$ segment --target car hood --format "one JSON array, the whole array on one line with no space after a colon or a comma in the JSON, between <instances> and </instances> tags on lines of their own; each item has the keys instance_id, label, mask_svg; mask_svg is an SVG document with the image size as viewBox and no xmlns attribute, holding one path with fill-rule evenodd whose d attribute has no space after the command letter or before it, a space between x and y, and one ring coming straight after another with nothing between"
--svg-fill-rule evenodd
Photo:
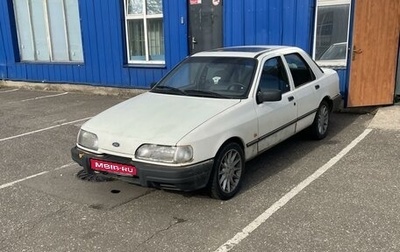
<instances>
[{"instance_id":1,"label":"car hood","mask_svg":"<svg viewBox=\"0 0 400 252\"><path fill-rule=\"evenodd\" d=\"M114 106L101 113L94 117L83 125L82 129L97 134L99 141L99 151L112 154L114 153L132 155L139 146L144 143L149 143L167 145L176 145L178 141L191 131L211 118L240 102L238 99L222 99L172 95L146 92ZM119 147L112 146L114 142L119 142Z\"/></svg>"}]
</instances>

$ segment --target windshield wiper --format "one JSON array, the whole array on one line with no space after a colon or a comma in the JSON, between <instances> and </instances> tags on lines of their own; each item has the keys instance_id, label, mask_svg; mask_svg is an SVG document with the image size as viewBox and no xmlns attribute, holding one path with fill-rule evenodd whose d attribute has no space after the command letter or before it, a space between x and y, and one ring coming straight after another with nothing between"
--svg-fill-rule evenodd
<instances>
[{"instance_id":1,"label":"windshield wiper","mask_svg":"<svg viewBox=\"0 0 400 252\"><path fill-rule=\"evenodd\" d=\"M186 94L197 96L207 97L218 98L230 98L228 97L215 92L201 90L189 89L190 90L185 90Z\"/></svg>"},{"instance_id":2,"label":"windshield wiper","mask_svg":"<svg viewBox=\"0 0 400 252\"><path fill-rule=\"evenodd\" d=\"M172 92L180 94L184 95L186 95L188 94L184 91L180 89L174 87L168 86L156 86L151 90L157 92L158 92L162 90L174 91ZM172 93L170 92L169 92L167 93Z\"/></svg>"}]
</instances>

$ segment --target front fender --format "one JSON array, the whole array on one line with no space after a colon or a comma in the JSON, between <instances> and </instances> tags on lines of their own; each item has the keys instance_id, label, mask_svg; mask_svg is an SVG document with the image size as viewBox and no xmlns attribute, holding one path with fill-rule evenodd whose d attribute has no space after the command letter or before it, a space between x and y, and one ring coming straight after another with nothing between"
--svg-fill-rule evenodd
<instances>
[{"instance_id":1,"label":"front fender","mask_svg":"<svg viewBox=\"0 0 400 252\"><path fill-rule=\"evenodd\" d=\"M228 140L234 138L240 139L244 147L244 150L246 161L257 154L257 146L246 147L246 144L254 140L258 134L257 116L251 101L244 101L206 122L195 129L179 141L178 145L192 145L194 152L193 162L200 162L215 157L221 146Z\"/></svg>"}]
</instances>

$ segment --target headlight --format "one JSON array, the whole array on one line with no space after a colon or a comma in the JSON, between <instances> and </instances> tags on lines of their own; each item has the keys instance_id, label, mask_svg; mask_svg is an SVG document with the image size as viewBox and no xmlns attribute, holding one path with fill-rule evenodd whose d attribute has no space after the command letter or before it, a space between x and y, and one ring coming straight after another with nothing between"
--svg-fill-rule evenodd
<instances>
[{"instance_id":1,"label":"headlight","mask_svg":"<svg viewBox=\"0 0 400 252\"><path fill-rule=\"evenodd\" d=\"M170 163L184 163L192 160L193 156L193 150L191 146L165 146L150 144L144 144L138 148L134 156L138 159L161 162Z\"/></svg>"},{"instance_id":2,"label":"headlight","mask_svg":"<svg viewBox=\"0 0 400 252\"><path fill-rule=\"evenodd\" d=\"M92 133L86 131L81 129L79 132L77 140L78 144L82 146L83 147L96 151L97 151L98 147L98 139L96 134Z\"/></svg>"}]
</instances>

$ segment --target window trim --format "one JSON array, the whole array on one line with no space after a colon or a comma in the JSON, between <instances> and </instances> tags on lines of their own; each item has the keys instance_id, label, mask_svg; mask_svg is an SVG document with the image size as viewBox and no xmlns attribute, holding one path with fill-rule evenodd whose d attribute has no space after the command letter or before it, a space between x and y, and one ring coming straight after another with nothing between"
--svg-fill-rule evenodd
<instances>
[{"instance_id":1,"label":"window trim","mask_svg":"<svg viewBox=\"0 0 400 252\"><path fill-rule=\"evenodd\" d=\"M352 0L316 0L316 4L314 16L314 34L313 43L312 58L317 64L318 66L325 67L346 67L349 55L349 49L350 35L352 6ZM344 5L346 4L350 5L349 6L348 20L347 29L347 45L346 58L342 60L316 60L315 55L316 57L316 45L317 35L318 13L318 8L322 6L327 6Z\"/></svg>"},{"instance_id":2,"label":"window trim","mask_svg":"<svg viewBox=\"0 0 400 252\"><path fill-rule=\"evenodd\" d=\"M142 10L142 14L128 14L128 0L124 0L124 17L125 29L126 57L128 65L139 65L146 66L144 65L165 66L165 41L164 44L164 60L150 60L149 48L148 27L148 19L161 19L164 24L164 9L161 14L147 14L147 4L146 0L141 0L143 3ZM145 60L130 60L129 49L128 20L143 20L143 28L145 44ZM163 23L163 35L165 39L164 27ZM163 0L162 3L165 1Z\"/></svg>"}]
</instances>

